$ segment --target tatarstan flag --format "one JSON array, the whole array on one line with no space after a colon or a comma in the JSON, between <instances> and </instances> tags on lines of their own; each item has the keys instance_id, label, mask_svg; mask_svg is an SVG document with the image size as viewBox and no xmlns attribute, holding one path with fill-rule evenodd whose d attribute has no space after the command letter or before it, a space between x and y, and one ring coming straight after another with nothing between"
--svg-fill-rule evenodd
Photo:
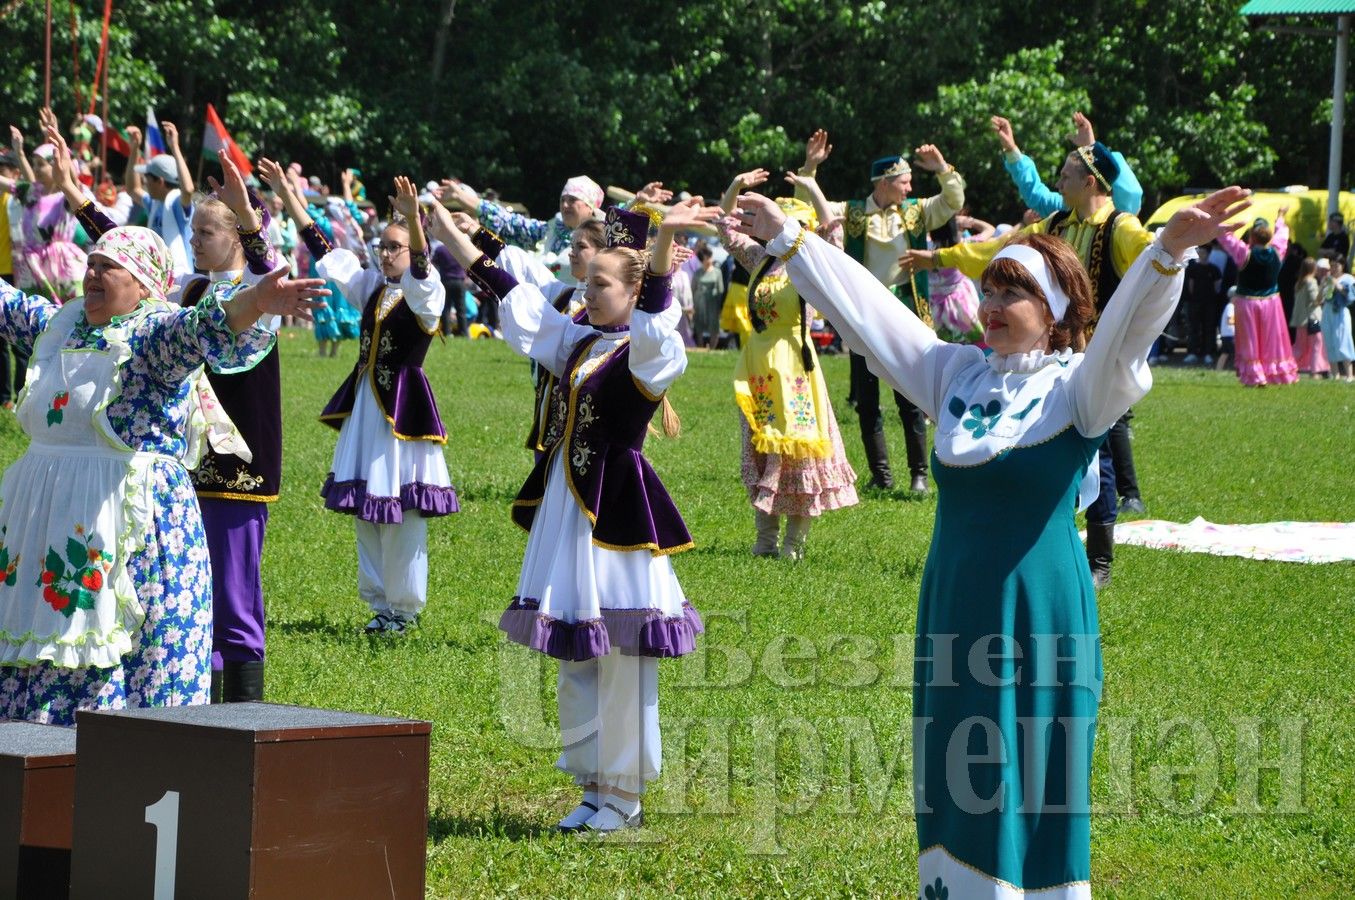
<instances>
[{"instance_id":1,"label":"tatarstan flag","mask_svg":"<svg viewBox=\"0 0 1355 900\"><path fill-rule=\"evenodd\" d=\"M90 113L84 117L86 122L97 133L103 136L109 149L126 157L130 157L132 150L130 143L125 132L118 129L106 129L101 117Z\"/></svg>"},{"instance_id":2,"label":"tatarstan flag","mask_svg":"<svg viewBox=\"0 0 1355 900\"><path fill-rule=\"evenodd\" d=\"M206 127L204 133L203 153L207 158L215 160L219 151L224 149L243 176L252 174L252 165L246 155L232 139L213 105L209 103L206 110Z\"/></svg>"}]
</instances>

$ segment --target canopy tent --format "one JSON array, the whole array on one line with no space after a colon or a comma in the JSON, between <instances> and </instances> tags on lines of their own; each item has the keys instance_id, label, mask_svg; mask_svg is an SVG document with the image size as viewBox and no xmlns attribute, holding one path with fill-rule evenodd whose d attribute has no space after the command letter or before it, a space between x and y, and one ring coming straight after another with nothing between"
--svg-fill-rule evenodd
<instances>
[{"instance_id":1,"label":"canopy tent","mask_svg":"<svg viewBox=\"0 0 1355 900\"><path fill-rule=\"evenodd\" d=\"M1337 194L1340 186L1345 90L1351 20L1351 14L1355 12L1355 0L1249 0L1239 12L1248 17L1287 16L1307 16L1336 17L1336 46L1334 68L1332 114L1327 188L1329 193L1327 210L1329 214L1336 211ZM1316 30L1320 34L1333 34L1324 30Z\"/></svg>"}]
</instances>

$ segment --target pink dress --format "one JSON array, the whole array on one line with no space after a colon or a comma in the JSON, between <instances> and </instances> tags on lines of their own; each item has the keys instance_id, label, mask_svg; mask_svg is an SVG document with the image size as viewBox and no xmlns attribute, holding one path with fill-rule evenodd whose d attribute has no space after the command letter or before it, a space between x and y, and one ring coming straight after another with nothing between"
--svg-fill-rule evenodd
<instances>
[{"instance_id":1,"label":"pink dress","mask_svg":"<svg viewBox=\"0 0 1355 900\"><path fill-rule=\"evenodd\" d=\"M1290 319L1290 326L1296 330L1293 352L1299 372L1317 375L1329 373L1330 366L1326 356L1321 330L1310 333L1307 326L1310 317L1316 308L1319 322L1322 309L1317 305L1320 298L1320 289L1314 279L1300 279L1296 288L1295 306Z\"/></svg>"},{"instance_id":2,"label":"pink dress","mask_svg":"<svg viewBox=\"0 0 1355 900\"><path fill-rule=\"evenodd\" d=\"M83 294L82 283L86 267L86 254L74 242L77 226L77 219L66 208L61 193L48 193L38 184L29 184L16 194L24 208L21 223L21 242L14 255L15 275L20 288L63 303Z\"/></svg>"},{"instance_id":3,"label":"pink dress","mask_svg":"<svg viewBox=\"0 0 1355 900\"><path fill-rule=\"evenodd\" d=\"M1252 247L1229 231L1220 235L1219 242L1239 268L1237 293L1234 298L1235 314L1235 364L1239 378L1244 385L1287 384L1297 382L1298 370L1288 337L1287 323L1276 284L1279 268L1288 245L1288 230L1282 218L1276 222L1272 241L1266 246Z\"/></svg>"}]
</instances>

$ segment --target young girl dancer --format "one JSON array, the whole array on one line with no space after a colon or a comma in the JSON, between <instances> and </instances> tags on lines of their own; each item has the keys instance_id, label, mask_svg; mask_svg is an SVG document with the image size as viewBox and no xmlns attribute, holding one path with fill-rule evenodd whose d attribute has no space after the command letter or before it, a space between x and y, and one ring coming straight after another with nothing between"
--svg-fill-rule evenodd
<instances>
[{"instance_id":1,"label":"young girl dancer","mask_svg":"<svg viewBox=\"0 0 1355 900\"><path fill-rule=\"evenodd\" d=\"M530 533L516 595L499 623L510 639L559 659L558 703L564 749L557 763L584 791L579 805L559 822L560 829L607 832L641 825L641 794L660 769L657 658L691 653L703 624L676 580L668 555L692 547L688 531L671 499L641 452L649 421L665 402L664 394L686 367L685 349L675 327L681 310L670 302L669 275L674 231L715 217L696 200L675 206L661 225L651 259L643 252L649 223L647 217L612 209L605 222L608 245L589 262L584 297L587 319L582 324L555 310L536 287L519 282L477 250L441 210L435 210L444 239L471 275L501 299L501 325L509 345L559 378L551 394L544 442L547 446L511 508L514 521ZM664 431L675 435L679 423L665 407Z\"/></svg>"},{"instance_id":2,"label":"young girl dancer","mask_svg":"<svg viewBox=\"0 0 1355 900\"><path fill-rule=\"evenodd\" d=\"M360 596L373 610L366 633L402 633L416 623L427 602L427 517L447 515L460 509L442 452L447 436L421 363L439 324L446 293L429 260L416 191L408 178L397 178L393 208L403 217L385 228L379 246L379 268L362 269L353 252L329 247L278 163L261 159L260 172L285 203L323 278L338 284L344 301L363 311L358 363L320 416L323 421L340 431L331 469L321 491L328 509L356 517Z\"/></svg>"},{"instance_id":3,"label":"young girl dancer","mask_svg":"<svg viewBox=\"0 0 1355 900\"><path fill-rule=\"evenodd\" d=\"M465 214L455 213L451 218L458 229L470 236L472 243L492 261L518 282L534 285L556 310L578 321L583 321L583 285L586 281L588 264L597 253L606 247L603 221L590 218L572 231L568 254L572 283L563 282L534 255L514 246L508 246L496 235ZM544 430L548 411L547 407L556 379L550 370L533 362L535 389L532 424L525 445L539 459L546 451Z\"/></svg>"},{"instance_id":4,"label":"young girl dancer","mask_svg":"<svg viewBox=\"0 0 1355 900\"><path fill-rule=\"evenodd\" d=\"M774 556L779 555L793 559L802 559L810 525L822 512L856 505L858 498L854 486L856 475L848 462L813 342L808 338L810 312L790 281L783 264L747 236L721 228L721 242L750 274L747 305L753 329L742 343L734 378L735 400L742 414L742 478L755 514L756 539L751 552L757 556ZM816 212L802 201L783 197L777 204L811 231L818 225ZM722 200L722 208L731 212L737 195L748 182L760 183L757 171L736 176ZM780 517L786 516L785 538L780 538Z\"/></svg>"}]
</instances>

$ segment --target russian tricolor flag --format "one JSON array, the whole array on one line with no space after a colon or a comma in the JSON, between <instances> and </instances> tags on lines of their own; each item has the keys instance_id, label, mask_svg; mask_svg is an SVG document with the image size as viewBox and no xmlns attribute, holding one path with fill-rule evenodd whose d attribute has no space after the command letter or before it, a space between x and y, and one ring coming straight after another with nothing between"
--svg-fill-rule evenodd
<instances>
[{"instance_id":1,"label":"russian tricolor flag","mask_svg":"<svg viewBox=\"0 0 1355 900\"><path fill-rule=\"evenodd\" d=\"M145 145L144 157L149 159L167 152L166 146L153 109L148 107L146 112Z\"/></svg>"}]
</instances>

